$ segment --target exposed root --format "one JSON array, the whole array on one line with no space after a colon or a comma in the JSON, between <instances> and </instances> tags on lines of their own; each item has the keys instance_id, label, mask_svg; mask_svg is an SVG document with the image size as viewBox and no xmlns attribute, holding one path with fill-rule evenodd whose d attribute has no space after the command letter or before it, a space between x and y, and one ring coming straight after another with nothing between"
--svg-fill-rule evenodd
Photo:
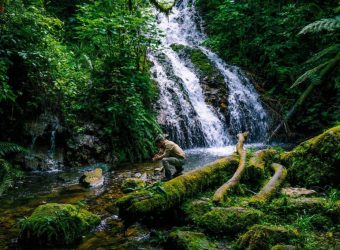
<instances>
[{"instance_id":1,"label":"exposed root","mask_svg":"<svg viewBox=\"0 0 340 250\"><path fill-rule=\"evenodd\" d=\"M236 186L239 182L245 169L246 155L246 150L244 150L243 146L245 141L249 134L249 132L246 132L238 134L238 142L236 146L237 152L240 156L240 160L239 165L236 171L232 177L216 191L213 197L213 201L216 202L220 202L224 200L224 196L226 195L229 190Z\"/></svg>"}]
</instances>

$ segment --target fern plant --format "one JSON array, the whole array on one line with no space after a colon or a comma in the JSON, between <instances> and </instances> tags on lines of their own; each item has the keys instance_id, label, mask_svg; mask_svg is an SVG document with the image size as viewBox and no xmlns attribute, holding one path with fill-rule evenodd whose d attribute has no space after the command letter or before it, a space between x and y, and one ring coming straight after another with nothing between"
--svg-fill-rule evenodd
<instances>
[{"instance_id":1,"label":"fern plant","mask_svg":"<svg viewBox=\"0 0 340 250\"><path fill-rule=\"evenodd\" d=\"M4 192L4 191L8 189L8 187L12 186L13 183L15 178L22 176L22 171L16 168L8 161L2 158L11 153L20 153L18 152L26 153L27 151L28 150L14 143L4 142L0 142L0 197Z\"/></svg>"},{"instance_id":2,"label":"fern plant","mask_svg":"<svg viewBox=\"0 0 340 250\"><path fill-rule=\"evenodd\" d=\"M340 16L337 16L333 18L323 19L319 20L312 23L311 23L303 28L299 33L299 35L300 35L308 33L317 33L321 31L335 31L339 29L340 29Z\"/></svg>"},{"instance_id":3,"label":"fern plant","mask_svg":"<svg viewBox=\"0 0 340 250\"><path fill-rule=\"evenodd\" d=\"M8 142L0 142L0 157L3 157L8 154L13 153L26 153L27 151L28 150L24 148L17 144Z\"/></svg>"}]
</instances>

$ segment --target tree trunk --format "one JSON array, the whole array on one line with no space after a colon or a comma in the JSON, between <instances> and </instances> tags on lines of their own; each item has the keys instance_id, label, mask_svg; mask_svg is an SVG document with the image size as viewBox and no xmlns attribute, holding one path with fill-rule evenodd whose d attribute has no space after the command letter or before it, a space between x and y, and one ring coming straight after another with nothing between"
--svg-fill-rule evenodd
<instances>
[{"instance_id":1,"label":"tree trunk","mask_svg":"<svg viewBox=\"0 0 340 250\"><path fill-rule=\"evenodd\" d=\"M246 150L242 148L246 139L249 134L249 132L244 132L246 133L242 133L238 134L238 142L236 146L237 152L240 156L239 166L234 174L231 179L230 179L218 189L215 193L213 197L213 201L218 202L220 202L224 200L224 196L226 195L229 190L236 186L239 182L245 169L246 154Z\"/></svg>"}]
</instances>

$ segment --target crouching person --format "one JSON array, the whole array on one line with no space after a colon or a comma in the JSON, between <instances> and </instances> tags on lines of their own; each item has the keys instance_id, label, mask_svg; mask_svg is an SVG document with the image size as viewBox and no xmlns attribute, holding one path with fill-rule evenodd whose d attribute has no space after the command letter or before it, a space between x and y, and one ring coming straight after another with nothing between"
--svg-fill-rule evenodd
<instances>
[{"instance_id":1,"label":"crouching person","mask_svg":"<svg viewBox=\"0 0 340 250\"><path fill-rule=\"evenodd\" d=\"M155 140L156 145L159 149L159 152L151 159L154 161L158 161L160 160L163 167L165 171L165 178L161 179L164 181L170 180L172 178L181 175L183 170L183 165L184 165L186 161L186 157L184 151L175 143L171 141L166 139L164 135L158 135ZM175 167L176 171L172 176L171 169L172 166Z\"/></svg>"}]
</instances>

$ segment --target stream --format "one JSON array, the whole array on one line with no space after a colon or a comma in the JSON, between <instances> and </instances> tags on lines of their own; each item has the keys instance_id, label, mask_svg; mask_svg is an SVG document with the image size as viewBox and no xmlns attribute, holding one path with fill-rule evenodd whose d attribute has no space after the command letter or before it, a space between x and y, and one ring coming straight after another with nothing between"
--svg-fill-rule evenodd
<instances>
[{"instance_id":1,"label":"stream","mask_svg":"<svg viewBox=\"0 0 340 250\"><path fill-rule=\"evenodd\" d=\"M84 238L82 242L69 249L162 249L150 244L150 234L154 229L139 224L135 224L123 231L123 221L119 219L117 208L112 204L115 200L123 195L120 186L124 178L134 177L146 173L148 177L147 182L151 183L159 180L159 177L155 176L154 169L160 165L157 163L142 163L140 164L133 164L112 170L106 171L104 184L100 187L94 188L84 188L77 183L82 172L99 167L106 168L107 166L103 164L96 164L79 169L68 169L57 171L41 171L29 172L12 188L7 191L0 199L0 249L26 249L17 245L17 238L19 231L17 221L26 216L29 216L36 207L42 204L53 202L60 203L66 203L84 205L91 211L101 216L102 220L101 224L90 234ZM188 158L187 162L184 167L184 172L197 168L234 152L234 146L214 148L202 148L186 150ZM250 144L246 147L259 148L264 148L263 144Z\"/></svg>"}]
</instances>

